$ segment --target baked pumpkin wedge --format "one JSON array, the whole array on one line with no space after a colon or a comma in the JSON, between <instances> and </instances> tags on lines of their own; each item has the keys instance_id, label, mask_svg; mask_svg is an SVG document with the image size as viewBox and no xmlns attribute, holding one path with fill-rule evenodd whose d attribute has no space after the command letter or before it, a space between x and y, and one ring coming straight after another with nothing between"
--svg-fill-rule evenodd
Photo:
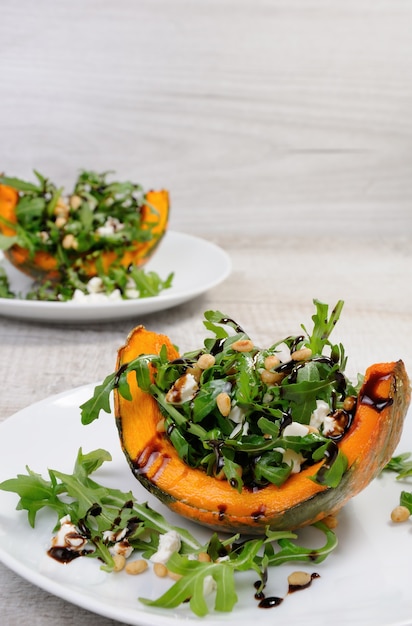
<instances>
[{"instance_id":1,"label":"baked pumpkin wedge","mask_svg":"<svg viewBox=\"0 0 412 626\"><path fill-rule=\"evenodd\" d=\"M265 530L292 530L318 521L337 512L377 476L390 459L399 441L410 398L409 380L402 361L373 364L354 387L340 369L346 362L342 346L330 344L328 337L338 318L342 303L338 303L328 320L327 306L315 301L317 308L313 333L307 336L289 337L265 350L257 349L239 326L218 312L207 312L207 327L216 331L216 340L206 340L204 349L181 356L168 337L139 326L132 331L118 354L117 369L82 407L82 420L86 424L96 417L100 408L108 409L101 397L114 390L114 411L122 448L132 471L141 484L177 514L216 530L249 534L264 534ZM234 334L226 334L220 326L232 327Z\"/></svg>"},{"instance_id":2,"label":"baked pumpkin wedge","mask_svg":"<svg viewBox=\"0 0 412 626\"><path fill-rule=\"evenodd\" d=\"M10 245L4 248L4 255L12 265L35 280L56 282L61 280L66 268L73 267L88 277L105 274L113 265L142 267L151 258L167 229L170 203L168 190L152 190L144 193L140 186L133 183L111 183L106 180L106 174L97 174L93 172L81 172L72 192L67 198L62 195L62 190L37 173L39 185L11 178L0 177L0 233L10 238Z\"/></svg>"}]
</instances>

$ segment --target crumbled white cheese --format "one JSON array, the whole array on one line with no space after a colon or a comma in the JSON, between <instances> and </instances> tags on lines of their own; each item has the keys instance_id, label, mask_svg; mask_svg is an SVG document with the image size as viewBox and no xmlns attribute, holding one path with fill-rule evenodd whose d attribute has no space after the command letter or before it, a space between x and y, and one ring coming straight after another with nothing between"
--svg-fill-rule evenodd
<instances>
[{"instance_id":1,"label":"crumbled white cheese","mask_svg":"<svg viewBox=\"0 0 412 626\"><path fill-rule=\"evenodd\" d=\"M242 408L237 405L233 405L231 409L228 417L230 420L236 424L240 424L244 422L246 411Z\"/></svg>"},{"instance_id":2,"label":"crumbled white cheese","mask_svg":"<svg viewBox=\"0 0 412 626\"><path fill-rule=\"evenodd\" d=\"M293 421L284 428L281 435L286 437L293 436L300 436L302 437L308 434L309 428L305 425L298 422Z\"/></svg>"},{"instance_id":3,"label":"crumbled white cheese","mask_svg":"<svg viewBox=\"0 0 412 626\"><path fill-rule=\"evenodd\" d=\"M109 551L113 556L117 555L121 555L127 558L130 556L133 551L133 548L125 537L127 533L127 527L114 532L110 530L107 530L102 533L103 541L107 544L113 544L109 546Z\"/></svg>"},{"instance_id":4,"label":"crumbled white cheese","mask_svg":"<svg viewBox=\"0 0 412 626\"><path fill-rule=\"evenodd\" d=\"M153 554L150 558L151 561L155 563L161 563L166 564L172 554L179 551L181 546L181 537L176 531L172 530L167 532L159 537L159 543L157 552Z\"/></svg>"},{"instance_id":5,"label":"crumbled white cheese","mask_svg":"<svg viewBox=\"0 0 412 626\"><path fill-rule=\"evenodd\" d=\"M233 438L236 437L241 432L242 436L246 436L248 434L249 428L249 423L245 421L244 423L240 423L236 425L230 434L229 438Z\"/></svg>"},{"instance_id":6,"label":"crumbled white cheese","mask_svg":"<svg viewBox=\"0 0 412 626\"><path fill-rule=\"evenodd\" d=\"M229 555L225 555L225 556L218 557L216 560L217 563L226 562L224 561L229 561L230 559Z\"/></svg>"},{"instance_id":7,"label":"crumbled white cheese","mask_svg":"<svg viewBox=\"0 0 412 626\"><path fill-rule=\"evenodd\" d=\"M103 539L104 542L109 543L109 542L114 543L123 540L127 532L127 527L116 532L114 532L110 530L103 531L102 535Z\"/></svg>"},{"instance_id":8,"label":"crumbled white cheese","mask_svg":"<svg viewBox=\"0 0 412 626\"><path fill-rule=\"evenodd\" d=\"M192 373L186 373L178 379L174 383L166 395L166 401L170 403L178 404L183 403L189 401L194 398L198 390L198 383Z\"/></svg>"},{"instance_id":9,"label":"crumbled white cheese","mask_svg":"<svg viewBox=\"0 0 412 626\"><path fill-rule=\"evenodd\" d=\"M119 221L118 218L112 217L108 217L104 225L96 229L96 233L103 237L112 235L113 234L124 228L124 224Z\"/></svg>"},{"instance_id":10,"label":"crumbled white cheese","mask_svg":"<svg viewBox=\"0 0 412 626\"><path fill-rule=\"evenodd\" d=\"M96 276L92 277L92 279L91 277L86 286L88 293L93 294L100 293L104 291L104 285L103 281L100 277Z\"/></svg>"},{"instance_id":11,"label":"crumbled white cheese","mask_svg":"<svg viewBox=\"0 0 412 626\"><path fill-rule=\"evenodd\" d=\"M129 299L138 299L140 296L140 291L137 289L136 284L133 279L129 278L126 285L125 292L125 296Z\"/></svg>"},{"instance_id":12,"label":"crumbled white cheese","mask_svg":"<svg viewBox=\"0 0 412 626\"><path fill-rule=\"evenodd\" d=\"M316 401L317 406L311 416L310 421L310 426L317 429L325 435L334 430L335 426L335 422L334 418L330 414L330 407L325 401L321 400Z\"/></svg>"},{"instance_id":13,"label":"crumbled white cheese","mask_svg":"<svg viewBox=\"0 0 412 626\"><path fill-rule=\"evenodd\" d=\"M87 539L82 535L80 534L78 529L71 521L70 515L66 515L60 519L60 527L56 534L52 540L52 547L58 547L69 548L73 550L80 550L87 543Z\"/></svg>"},{"instance_id":14,"label":"crumbled white cheese","mask_svg":"<svg viewBox=\"0 0 412 626\"><path fill-rule=\"evenodd\" d=\"M286 449L283 453L283 462L292 467L291 472L293 474L299 473L301 470L301 466L305 459L302 454L295 451L291 449Z\"/></svg>"},{"instance_id":15,"label":"crumbled white cheese","mask_svg":"<svg viewBox=\"0 0 412 626\"><path fill-rule=\"evenodd\" d=\"M118 541L111 546L109 547L109 551L113 556L118 555L124 556L126 559L132 554L133 550L133 548L127 540L122 540L124 541Z\"/></svg>"},{"instance_id":16,"label":"crumbled white cheese","mask_svg":"<svg viewBox=\"0 0 412 626\"><path fill-rule=\"evenodd\" d=\"M203 584L203 592L205 596L211 594L212 592L216 590L217 586L216 582L212 576L211 575L207 575L204 579Z\"/></svg>"},{"instance_id":17,"label":"crumbled white cheese","mask_svg":"<svg viewBox=\"0 0 412 626\"><path fill-rule=\"evenodd\" d=\"M117 301L122 300L122 296L120 290L116 289L109 294L103 293L85 293L77 288L73 294L72 301L78 304L85 304L105 302L112 301Z\"/></svg>"}]
</instances>

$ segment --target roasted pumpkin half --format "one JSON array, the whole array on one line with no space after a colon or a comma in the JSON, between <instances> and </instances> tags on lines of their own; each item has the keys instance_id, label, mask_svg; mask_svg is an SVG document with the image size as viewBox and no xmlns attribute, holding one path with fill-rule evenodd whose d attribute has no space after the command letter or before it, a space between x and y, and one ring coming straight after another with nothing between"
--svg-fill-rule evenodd
<instances>
[{"instance_id":1,"label":"roasted pumpkin half","mask_svg":"<svg viewBox=\"0 0 412 626\"><path fill-rule=\"evenodd\" d=\"M330 344L329 335L337 320L343 303L339 302L328 319L326 305L316 301L313 333L286 338L264 350L258 349L238 324L216 311L206 313L206 326L215 331L216 337L205 341L204 348L181 356L168 337L138 326L130 334L125 345L119 350L116 373L108 377L82 409L83 422L88 423L97 416L101 408L108 410L107 393L114 389L114 411L122 448L134 475L143 485L173 511L193 521L217 530L247 534L263 534L268 526L272 530L294 529L313 523L337 512L376 477L390 459L399 441L410 398L409 380L402 361L373 364L353 386L342 371L346 361L343 346Z\"/></svg>"},{"instance_id":2,"label":"roasted pumpkin half","mask_svg":"<svg viewBox=\"0 0 412 626\"><path fill-rule=\"evenodd\" d=\"M129 182L111 182L107 180L107 173L100 174L83 171L79 176L71 194L64 196L63 190L35 171L39 183L35 184L13 178L0 177L0 233L9 238L9 243L3 247L4 255L16 268L37 281L60 281L65 271L72 267L89 277L107 273L113 265L141 267L148 261L156 249L167 229L169 213L169 192L165 190L144 192L139 185Z\"/></svg>"}]
</instances>

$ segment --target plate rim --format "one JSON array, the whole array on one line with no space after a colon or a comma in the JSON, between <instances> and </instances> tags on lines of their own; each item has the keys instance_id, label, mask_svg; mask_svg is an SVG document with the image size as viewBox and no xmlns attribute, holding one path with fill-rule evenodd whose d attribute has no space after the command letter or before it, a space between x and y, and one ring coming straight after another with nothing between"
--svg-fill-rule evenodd
<instances>
[{"instance_id":1,"label":"plate rim","mask_svg":"<svg viewBox=\"0 0 412 626\"><path fill-rule=\"evenodd\" d=\"M156 296L134 300L111 301L100 303L82 303L49 301L27 300L16 298L0 298L0 315L18 319L29 319L39 321L64 321L79 322L90 321L90 316L95 321L101 320L106 321L138 314L146 314L167 309L191 300L216 287L228 278L232 270L232 263L231 258L227 251L213 241L194 235L178 231L168 230L165 235L164 239L159 245L159 249L145 267L151 269L151 262L159 258L165 243L169 245L177 245L181 240L188 245L193 244L206 248L216 256L222 263L220 271L209 277L207 281L198 285L194 288L178 288L175 292L173 285L170 291L165 291ZM0 263L4 265L10 265L0 250Z\"/></svg>"}]
</instances>

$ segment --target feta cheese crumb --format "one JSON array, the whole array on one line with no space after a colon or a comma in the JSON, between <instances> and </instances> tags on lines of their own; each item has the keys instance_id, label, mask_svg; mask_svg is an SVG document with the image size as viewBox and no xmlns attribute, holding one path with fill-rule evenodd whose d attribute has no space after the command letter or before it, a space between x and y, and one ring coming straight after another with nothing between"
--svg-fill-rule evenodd
<instances>
[{"instance_id":1,"label":"feta cheese crumb","mask_svg":"<svg viewBox=\"0 0 412 626\"><path fill-rule=\"evenodd\" d=\"M108 217L104 225L97 228L96 233L103 237L112 235L113 234L124 228L124 224L117 219L119 218L112 217Z\"/></svg>"},{"instance_id":2,"label":"feta cheese crumb","mask_svg":"<svg viewBox=\"0 0 412 626\"><path fill-rule=\"evenodd\" d=\"M326 435L330 432L333 432L335 426L335 422L334 418L330 414L330 407L325 401L321 400L316 400L317 407L312 414L310 421L310 426L317 429L325 435Z\"/></svg>"},{"instance_id":3,"label":"feta cheese crumb","mask_svg":"<svg viewBox=\"0 0 412 626\"><path fill-rule=\"evenodd\" d=\"M291 449L286 449L283 453L283 462L291 466L291 473L294 474L301 472L301 466L305 459L302 454L295 451Z\"/></svg>"},{"instance_id":4,"label":"feta cheese crumb","mask_svg":"<svg viewBox=\"0 0 412 626\"><path fill-rule=\"evenodd\" d=\"M212 592L216 590L217 586L216 582L212 576L213 575L208 575L204 577L203 586L203 591L204 595L208 595L212 593Z\"/></svg>"},{"instance_id":5,"label":"feta cheese crumb","mask_svg":"<svg viewBox=\"0 0 412 626\"><path fill-rule=\"evenodd\" d=\"M129 299L138 299L140 296L140 292L137 288L135 282L131 279L130 278L127 282L125 290L125 296Z\"/></svg>"},{"instance_id":6,"label":"feta cheese crumb","mask_svg":"<svg viewBox=\"0 0 412 626\"><path fill-rule=\"evenodd\" d=\"M51 543L53 547L57 547L68 548L76 551L82 549L87 542L87 539L81 534L77 528L71 521L70 515L66 515L60 519L60 527L56 534L53 538Z\"/></svg>"},{"instance_id":7,"label":"feta cheese crumb","mask_svg":"<svg viewBox=\"0 0 412 626\"><path fill-rule=\"evenodd\" d=\"M153 554L150 558L151 561L155 563L161 563L166 564L167 562L174 552L179 552L181 545L181 537L177 532L172 530L167 532L159 537L159 544L157 552Z\"/></svg>"},{"instance_id":8,"label":"feta cheese crumb","mask_svg":"<svg viewBox=\"0 0 412 626\"><path fill-rule=\"evenodd\" d=\"M96 276L95 276L89 279L86 287L88 292L91 294L99 293L103 291L104 291L104 286L103 281L100 277Z\"/></svg>"},{"instance_id":9,"label":"feta cheese crumb","mask_svg":"<svg viewBox=\"0 0 412 626\"><path fill-rule=\"evenodd\" d=\"M115 543L109 547L109 551L112 556L118 555L123 556L127 559L133 552L133 548L127 540L123 540Z\"/></svg>"},{"instance_id":10,"label":"feta cheese crumb","mask_svg":"<svg viewBox=\"0 0 412 626\"><path fill-rule=\"evenodd\" d=\"M189 401L194 398L198 390L198 383L192 373L186 373L178 379L174 383L166 395L166 401L170 403L179 404Z\"/></svg>"},{"instance_id":11,"label":"feta cheese crumb","mask_svg":"<svg viewBox=\"0 0 412 626\"><path fill-rule=\"evenodd\" d=\"M114 301L118 301L122 299L121 293L119 289L115 289L114 291L109 294L103 293L85 293L77 288L73 293L72 302L79 304L86 304L103 302Z\"/></svg>"},{"instance_id":12,"label":"feta cheese crumb","mask_svg":"<svg viewBox=\"0 0 412 626\"><path fill-rule=\"evenodd\" d=\"M293 436L300 436L302 437L308 434L309 428L305 425L298 422L293 421L284 428L281 435L286 437Z\"/></svg>"},{"instance_id":13,"label":"feta cheese crumb","mask_svg":"<svg viewBox=\"0 0 412 626\"><path fill-rule=\"evenodd\" d=\"M107 530L102 533L103 539L104 542L108 543L112 543L117 542L123 540L126 535L127 531L127 527L116 532L110 531L112 530Z\"/></svg>"},{"instance_id":14,"label":"feta cheese crumb","mask_svg":"<svg viewBox=\"0 0 412 626\"><path fill-rule=\"evenodd\" d=\"M231 409L228 417L230 420L236 424L242 424L245 418L246 410L242 408L237 405L233 405Z\"/></svg>"}]
</instances>

